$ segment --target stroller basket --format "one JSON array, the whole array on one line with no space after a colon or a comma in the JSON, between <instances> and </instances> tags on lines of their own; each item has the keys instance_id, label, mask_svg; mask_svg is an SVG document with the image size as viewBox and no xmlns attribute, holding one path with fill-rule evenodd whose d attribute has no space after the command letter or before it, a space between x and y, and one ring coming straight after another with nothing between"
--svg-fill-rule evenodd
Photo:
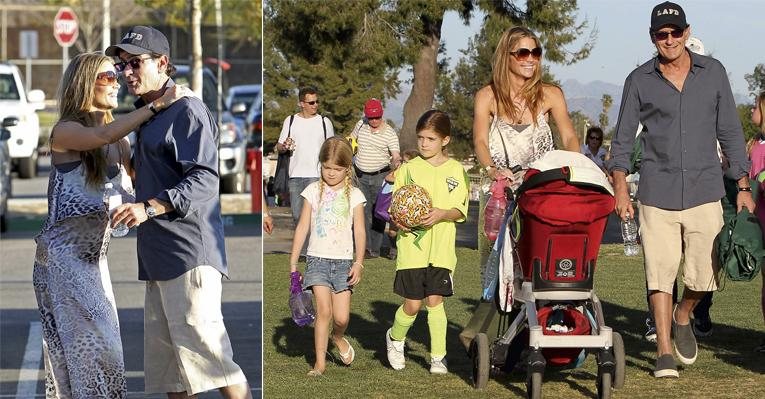
<instances>
[{"instance_id":1,"label":"stroller basket","mask_svg":"<svg viewBox=\"0 0 765 399\"><path fill-rule=\"evenodd\" d=\"M518 190L518 205L521 223L521 233L518 239L518 251L524 281L532 281L534 291L573 290L591 291L593 284L593 277L599 249L608 216L614 209L614 199L608 191L596 185L570 181L571 169L565 166L540 172L534 169L528 170L524 182Z\"/></svg>"}]
</instances>

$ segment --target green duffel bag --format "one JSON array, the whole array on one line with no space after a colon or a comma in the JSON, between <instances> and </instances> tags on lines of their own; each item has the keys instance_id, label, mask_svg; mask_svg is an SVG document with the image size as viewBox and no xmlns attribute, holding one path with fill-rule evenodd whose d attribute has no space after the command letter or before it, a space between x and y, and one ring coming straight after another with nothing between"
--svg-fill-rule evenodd
<instances>
[{"instance_id":1,"label":"green duffel bag","mask_svg":"<svg viewBox=\"0 0 765 399\"><path fill-rule=\"evenodd\" d=\"M746 208L727 221L722 230L716 239L715 246L720 266L720 281L724 278L734 281L749 281L759 274L765 253L763 245L762 231L757 217Z\"/></svg>"}]
</instances>

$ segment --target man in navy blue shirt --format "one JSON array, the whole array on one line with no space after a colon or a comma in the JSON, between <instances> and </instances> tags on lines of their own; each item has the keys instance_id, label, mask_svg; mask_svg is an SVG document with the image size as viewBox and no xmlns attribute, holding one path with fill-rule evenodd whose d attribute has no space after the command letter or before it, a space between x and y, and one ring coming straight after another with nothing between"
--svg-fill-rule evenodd
<instances>
[{"instance_id":1,"label":"man in navy blue shirt","mask_svg":"<svg viewBox=\"0 0 765 399\"><path fill-rule=\"evenodd\" d=\"M145 393L166 393L171 398L186 398L208 390L219 389L226 398L250 398L251 394L245 377L238 365L233 362L233 353L221 313L221 280L227 273L223 228L220 212L217 140L218 130L213 117L201 100L195 97L187 97L164 109L151 109L156 115L138 129L134 158L136 203L121 205L114 214L113 225L123 222L130 227L138 225L137 240L139 279L146 281L144 349ZM129 92L139 97L137 107L156 101L166 89L174 84L171 77L175 69L169 58L169 44L164 34L153 28L137 26L130 29L119 44L111 46L104 53L120 58L115 68L122 73Z\"/></svg>"}]
</instances>

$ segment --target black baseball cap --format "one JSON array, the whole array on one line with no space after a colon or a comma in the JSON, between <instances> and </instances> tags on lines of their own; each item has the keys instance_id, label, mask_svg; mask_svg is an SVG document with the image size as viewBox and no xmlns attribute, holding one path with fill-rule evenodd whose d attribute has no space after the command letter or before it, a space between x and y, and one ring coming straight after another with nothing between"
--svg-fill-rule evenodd
<instances>
[{"instance_id":1,"label":"black baseball cap","mask_svg":"<svg viewBox=\"0 0 765 399\"><path fill-rule=\"evenodd\" d=\"M134 26L127 31L120 43L108 47L105 51L105 55L110 56L119 56L119 49L131 54L136 55L149 54L170 55L169 43L165 35L161 32L151 27L141 26Z\"/></svg>"},{"instance_id":2,"label":"black baseball cap","mask_svg":"<svg viewBox=\"0 0 765 399\"><path fill-rule=\"evenodd\" d=\"M666 25L672 25L682 29L687 28L688 24L686 21L686 17L683 9L677 4L668 1L657 5L653 9L651 16L651 21L650 30L653 32L657 31Z\"/></svg>"}]
</instances>

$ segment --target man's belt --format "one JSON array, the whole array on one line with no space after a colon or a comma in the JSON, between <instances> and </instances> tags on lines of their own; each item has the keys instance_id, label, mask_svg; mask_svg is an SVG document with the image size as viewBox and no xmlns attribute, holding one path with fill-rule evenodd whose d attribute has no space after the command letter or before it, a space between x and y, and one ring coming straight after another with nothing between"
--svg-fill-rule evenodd
<instances>
[{"instance_id":1,"label":"man's belt","mask_svg":"<svg viewBox=\"0 0 765 399\"><path fill-rule=\"evenodd\" d=\"M372 172L366 172L359 169L354 163L354 167L357 177L361 177L363 175L375 175L388 172L391 170L390 166L386 166L383 168L379 170Z\"/></svg>"}]
</instances>

